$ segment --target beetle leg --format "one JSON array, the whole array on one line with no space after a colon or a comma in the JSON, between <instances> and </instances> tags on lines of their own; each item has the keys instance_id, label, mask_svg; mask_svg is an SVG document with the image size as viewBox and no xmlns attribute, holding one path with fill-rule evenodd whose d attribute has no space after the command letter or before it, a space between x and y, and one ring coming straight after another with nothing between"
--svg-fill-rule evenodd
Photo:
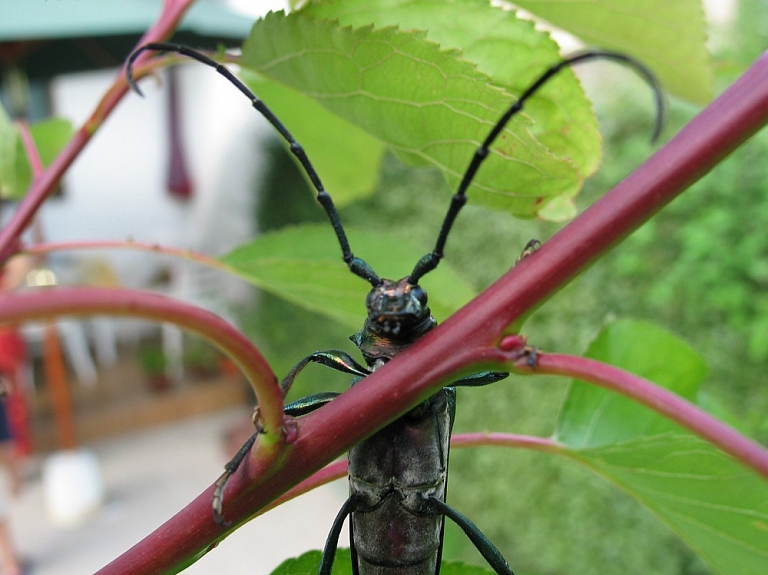
<instances>
[{"instance_id":1,"label":"beetle leg","mask_svg":"<svg viewBox=\"0 0 768 575\"><path fill-rule=\"evenodd\" d=\"M285 398L296 377L310 362L319 363L339 371L363 377L370 375L370 371L358 363L348 354L340 350L327 350L315 352L298 362L288 373L285 378L281 381L280 387Z\"/></svg>"},{"instance_id":2,"label":"beetle leg","mask_svg":"<svg viewBox=\"0 0 768 575\"><path fill-rule=\"evenodd\" d=\"M253 446L258 436L263 431L256 420L255 423L257 430L241 447L232 459L226 464L224 473L217 479L212 499L213 512L216 523L224 527L230 524L223 519L223 493L230 478L237 470ZM328 403L340 394L336 392L326 392L311 395L291 403L284 408L285 414L294 417L304 415ZM257 420L258 407L253 417Z\"/></svg>"},{"instance_id":3,"label":"beetle leg","mask_svg":"<svg viewBox=\"0 0 768 575\"><path fill-rule=\"evenodd\" d=\"M338 350L325 350L316 352L304 358L294 366L280 383L280 387L284 397L288 392L298 374L311 362L322 364L342 372L363 377L371 373L368 369L359 364L348 353ZM259 410L258 405L254 412L253 419L256 431L225 466L225 472L216 480L212 503L214 519L220 526L226 526L227 522L223 519L223 494L230 477L236 472L243 460L249 452L262 429L260 424ZM285 407L285 414L294 417L304 415L326 404L340 394L335 392L327 392L312 395L298 400Z\"/></svg>"},{"instance_id":4,"label":"beetle leg","mask_svg":"<svg viewBox=\"0 0 768 575\"><path fill-rule=\"evenodd\" d=\"M494 372L488 371L471 375L460 379L450 384L453 387L461 386L476 387L488 385L506 378L511 374L504 372Z\"/></svg>"},{"instance_id":5,"label":"beetle leg","mask_svg":"<svg viewBox=\"0 0 768 575\"><path fill-rule=\"evenodd\" d=\"M305 397L295 401L285 406L285 414L294 417L298 417L309 413L328 403L341 394L337 392L323 392Z\"/></svg>"},{"instance_id":6,"label":"beetle leg","mask_svg":"<svg viewBox=\"0 0 768 575\"><path fill-rule=\"evenodd\" d=\"M353 494L347 499L334 520L323 551L321 564L317 575L331 575L334 560L340 534L343 524L347 516L348 516L358 508L358 498Z\"/></svg>"},{"instance_id":7,"label":"beetle leg","mask_svg":"<svg viewBox=\"0 0 768 575\"><path fill-rule=\"evenodd\" d=\"M230 478L239 467L243 460L250 451L258 436L261 430L259 429L244 443L232 459L226 464L224 473L219 477L215 483L215 487L212 498L212 504L214 519L217 524L223 527L230 525L223 517L223 496L224 490Z\"/></svg>"},{"instance_id":8,"label":"beetle leg","mask_svg":"<svg viewBox=\"0 0 768 575\"><path fill-rule=\"evenodd\" d=\"M428 505L437 512L453 520L465 533L492 568L499 575L515 575L511 569L499 550L479 529L476 525L463 515L446 503L434 497L427 498Z\"/></svg>"},{"instance_id":9,"label":"beetle leg","mask_svg":"<svg viewBox=\"0 0 768 575\"><path fill-rule=\"evenodd\" d=\"M527 242L522 251L520 255L517 259L515 263L516 264L531 255L541 246L541 242L536 239L532 239Z\"/></svg>"}]
</instances>

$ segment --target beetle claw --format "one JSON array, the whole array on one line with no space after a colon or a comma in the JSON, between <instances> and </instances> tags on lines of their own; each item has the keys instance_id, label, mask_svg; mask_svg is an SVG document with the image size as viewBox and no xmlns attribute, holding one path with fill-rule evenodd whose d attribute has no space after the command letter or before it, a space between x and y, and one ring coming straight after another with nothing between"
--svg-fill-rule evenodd
<instances>
[{"instance_id":1,"label":"beetle claw","mask_svg":"<svg viewBox=\"0 0 768 575\"><path fill-rule=\"evenodd\" d=\"M224 519L223 512L223 494L227 484L233 472L227 469L216 481L212 499L212 508L214 521L221 527L228 527L232 523Z\"/></svg>"},{"instance_id":2,"label":"beetle claw","mask_svg":"<svg viewBox=\"0 0 768 575\"><path fill-rule=\"evenodd\" d=\"M223 511L224 491L231 477L237 470L253 446L259 434L263 432L263 429L257 425L257 430L241 447L232 459L224 465L225 471L216 481L212 498L212 508L214 521L220 526L225 527L231 525L231 522L226 521L223 516Z\"/></svg>"},{"instance_id":3,"label":"beetle claw","mask_svg":"<svg viewBox=\"0 0 768 575\"><path fill-rule=\"evenodd\" d=\"M536 239L532 239L527 242L522 251L520 255L517 259L515 263L516 264L533 254L537 250L541 247L541 242Z\"/></svg>"}]
</instances>

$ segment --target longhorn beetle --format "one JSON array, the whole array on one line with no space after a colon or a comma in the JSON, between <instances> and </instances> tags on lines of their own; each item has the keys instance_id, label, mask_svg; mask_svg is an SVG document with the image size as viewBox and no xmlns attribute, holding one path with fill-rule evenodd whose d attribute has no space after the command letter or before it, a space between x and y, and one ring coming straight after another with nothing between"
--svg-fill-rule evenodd
<instances>
[{"instance_id":1,"label":"longhorn beetle","mask_svg":"<svg viewBox=\"0 0 768 575\"><path fill-rule=\"evenodd\" d=\"M350 515L350 544L355 575L439 575L440 568L445 516L457 522L498 575L515 575L499 551L472 522L445 502L449 444L455 409L456 386L483 386L508 377L507 373L483 372L455 381L349 451L350 495L334 521L323 552L319 575L330 575L342 523ZM367 367L362 366L342 350L315 351L294 366L280 384L284 397L299 373L312 361L355 376L352 385L373 372L436 326L427 303L427 294L418 281L439 265L452 224L467 200L466 191L493 144L512 116L519 112L530 97L562 69L587 60L608 59L630 65L648 82L654 92L657 114L653 139L661 132L663 108L662 92L653 74L637 61L623 54L596 50L582 52L562 60L549 68L509 107L477 149L451 201L433 250L419 260L409 275L397 281L380 278L366 262L353 254L334 204L303 149L272 111L224 66L205 55L185 46L166 43L151 43L137 49L128 60L126 76L133 89L141 94L132 77L132 64L144 50L177 52L214 68L240 90L283 137L308 176L337 236L343 259L352 273L369 282L372 288L366 299L367 317L361 330L350 337L363 354ZM254 416L256 431L227 465L217 482L213 498L214 519L223 525L223 492L228 480L251 449L260 432L257 410ZM296 418L332 401L339 393L322 393L306 397L285 406L285 413ZM522 254L529 255L537 244L532 241ZM535 363L535 352L528 358Z\"/></svg>"}]
</instances>

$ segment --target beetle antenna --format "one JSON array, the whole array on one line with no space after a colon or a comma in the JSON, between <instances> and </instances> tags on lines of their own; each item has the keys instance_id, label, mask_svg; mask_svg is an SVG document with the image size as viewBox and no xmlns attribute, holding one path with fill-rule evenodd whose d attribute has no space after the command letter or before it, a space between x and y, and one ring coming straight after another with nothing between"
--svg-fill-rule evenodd
<instances>
[{"instance_id":1,"label":"beetle antenna","mask_svg":"<svg viewBox=\"0 0 768 575\"><path fill-rule=\"evenodd\" d=\"M526 101L533 95L549 80L563 69L585 61L600 59L612 60L627 65L635 70L649 85L653 91L656 114L652 142L656 142L664 122L664 104L663 93L658 81L652 72L640 62L624 54L599 50L591 50L578 53L562 60L548 69L534 82L521 95L500 118L481 145L477 149L452 199L440 230L435 248L419 260L408 278L409 285L416 285L422 276L436 268L443 256L443 251L452 226L459 212L467 200L466 192L482 163L490 153L490 147L514 115L522 110Z\"/></svg>"},{"instance_id":2,"label":"beetle antenna","mask_svg":"<svg viewBox=\"0 0 768 575\"><path fill-rule=\"evenodd\" d=\"M178 53L192 58L214 69L228 80L250 100L252 105L277 131L289 145L290 150L300 163L317 193L316 198L326 212L340 245L344 261L353 273L369 282L374 288L381 283L381 279L365 261L355 256L352 252L337 210L330 195L325 189L314 167L308 158L303 148L264 102L257 97L242 81L225 66L202 53L183 45L168 43L149 43L136 49L128 59L126 67L126 79L132 89L143 96L133 76L132 66L141 53L148 50Z\"/></svg>"}]
</instances>

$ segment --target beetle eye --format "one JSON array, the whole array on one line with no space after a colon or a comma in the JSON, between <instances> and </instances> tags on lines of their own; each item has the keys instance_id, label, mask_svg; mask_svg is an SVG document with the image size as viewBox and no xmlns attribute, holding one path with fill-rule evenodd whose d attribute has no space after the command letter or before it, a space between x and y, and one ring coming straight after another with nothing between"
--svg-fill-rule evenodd
<instances>
[{"instance_id":1,"label":"beetle eye","mask_svg":"<svg viewBox=\"0 0 768 575\"><path fill-rule=\"evenodd\" d=\"M411 294L419 301L421 305L426 306L428 298L427 293L424 289L419 286L415 286L415 287L411 289Z\"/></svg>"}]
</instances>

